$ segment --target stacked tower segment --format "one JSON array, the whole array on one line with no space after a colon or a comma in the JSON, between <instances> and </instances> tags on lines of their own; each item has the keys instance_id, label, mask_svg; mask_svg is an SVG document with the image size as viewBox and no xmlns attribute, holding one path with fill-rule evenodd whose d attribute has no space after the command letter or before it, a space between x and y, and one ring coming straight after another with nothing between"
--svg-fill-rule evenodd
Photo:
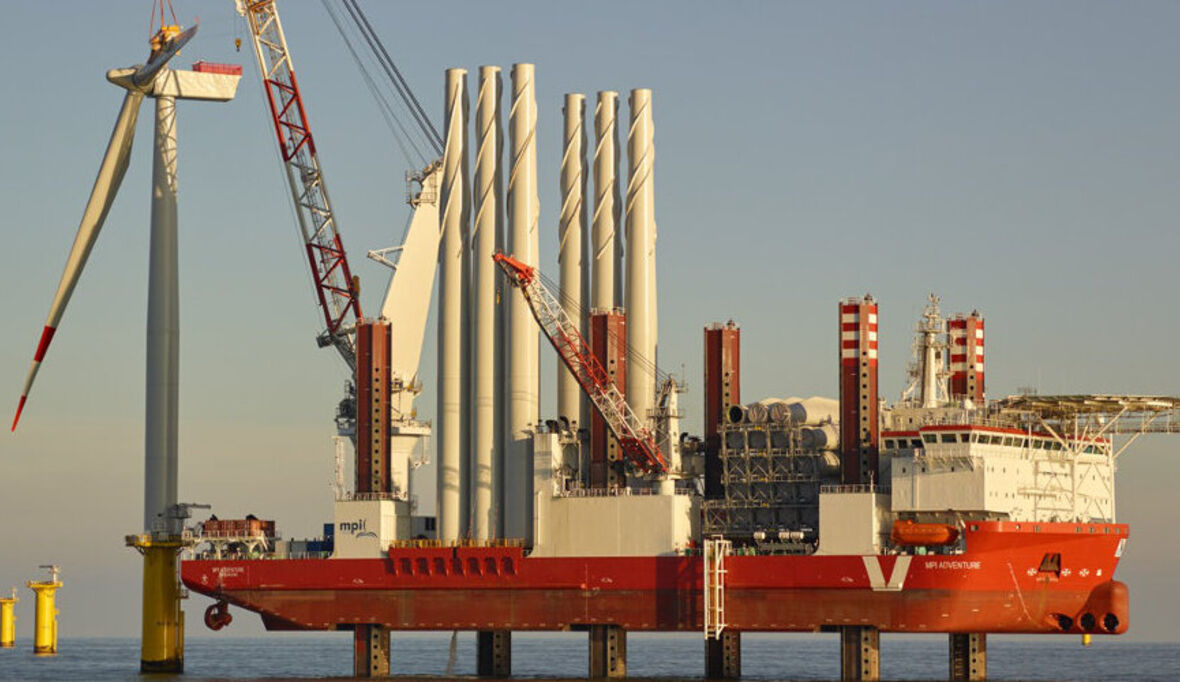
<instances>
[{"instance_id":1,"label":"stacked tower segment","mask_svg":"<svg viewBox=\"0 0 1180 682\"><path fill-rule=\"evenodd\" d=\"M508 294L505 360L507 379L503 498L503 527L505 537L530 540L533 527L533 499L531 492L533 469L531 435L539 420L539 333L528 304L519 288L512 288ZM507 183L508 250L518 261L534 267L539 265L538 229L539 225L539 204L536 157L536 141L537 109L535 87L535 65L521 62L511 68L512 95L509 116L509 136L511 167Z\"/></svg>"},{"instance_id":2,"label":"stacked tower segment","mask_svg":"<svg viewBox=\"0 0 1180 682\"><path fill-rule=\"evenodd\" d=\"M439 304L438 351L439 373L438 408L438 539L446 541L456 541L461 535L464 516L462 512L462 468L468 431L465 422L469 383L466 376L465 345L467 326L464 292L469 281L467 253L469 244L469 202L467 155L466 149L468 112L467 73L465 69L447 69L445 82L446 112L446 144L443 160L441 239L439 254Z\"/></svg>"},{"instance_id":3,"label":"stacked tower segment","mask_svg":"<svg viewBox=\"0 0 1180 682\"><path fill-rule=\"evenodd\" d=\"M502 130L500 121L501 69L495 66L482 66L480 70L475 120L476 134L475 170L473 191L472 278L474 287L471 293L472 354L471 513L470 536L479 541L498 536L499 471L502 460L502 367L500 363L503 346L497 292L499 285L492 256L503 244L501 157L502 153Z\"/></svg>"},{"instance_id":4,"label":"stacked tower segment","mask_svg":"<svg viewBox=\"0 0 1180 682\"><path fill-rule=\"evenodd\" d=\"M842 481L846 484L868 484L877 482L879 430L878 405L878 304L869 294L864 297L844 299L839 304L840 354L840 439L842 455Z\"/></svg>"},{"instance_id":5,"label":"stacked tower segment","mask_svg":"<svg viewBox=\"0 0 1180 682\"><path fill-rule=\"evenodd\" d=\"M584 287L583 238L586 222L586 168L584 123L585 95L576 93L566 93L564 105L564 140L560 179L561 203L559 223L559 252L561 302L567 314L579 322L579 331L585 338L588 334L588 308L585 304L588 294ZM558 415L581 427L581 419L586 401L576 379L561 359L557 358L557 399Z\"/></svg>"},{"instance_id":6,"label":"stacked tower segment","mask_svg":"<svg viewBox=\"0 0 1180 682\"><path fill-rule=\"evenodd\" d=\"M626 311L628 319L628 343L631 352L628 359L626 399L640 420L647 419L654 404L658 337L655 256L656 234L653 175L655 151L650 89L634 89L630 98L630 126L627 140L629 168L626 198Z\"/></svg>"},{"instance_id":7,"label":"stacked tower segment","mask_svg":"<svg viewBox=\"0 0 1180 682\"><path fill-rule=\"evenodd\" d=\"M952 400L958 401L969 400L977 405L982 405L985 399L984 344L984 319L974 310L970 315L957 315L948 320L948 332L950 351L950 392Z\"/></svg>"}]
</instances>

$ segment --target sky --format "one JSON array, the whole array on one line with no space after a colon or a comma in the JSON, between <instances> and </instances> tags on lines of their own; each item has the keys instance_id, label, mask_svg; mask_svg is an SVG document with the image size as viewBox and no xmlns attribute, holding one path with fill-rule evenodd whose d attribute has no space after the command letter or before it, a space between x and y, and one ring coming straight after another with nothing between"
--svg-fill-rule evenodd
<instances>
[{"instance_id":1,"label":"sky","mask_svg":"<svg viewBox=\"0 0 1180 682\"><path fill-rule=\"evenodd\" d=\"M892 401L902 391L914 325L930 291L942 296L944 312L980 311L988 321L988 394L1110 392L1180 395L1174 348L1180 325L1169 301L1176 295L1180 166L1178 4L1165 2L820 3L746 2L536 3L364 3L371 21L440 129L444 68L481 66L537 64L542 269L555 276L562 93L652 88L655 125L661 367L688 378L686 430L700 433L701 328L712 320L737 320L743 329L742 397L836 395L836 300L870 292L881 302L881 394ZM212 504L219 515L276 518L285 537L313 536L331 515L332 415L348 373L335 354L313 343L320 324L251 54L234 51L233 39L246 33L230 2L174 1L184 24L199 15L202 29L178 60L242 62L246 74L234 102L180 104L181 499ZM62 636L137 634L141 561L122 541L141 526L144 339L152 116L144 108L131 166L15 433L0 435L0 592L21 584L22 631L32 624L32 594L22 585L50 561L63 566ZM106 69L139 63L146 55L150 1L5 2L0 54L8 79L0 110L0 200L5 208L0 265L0 386L13 409L123 93L104 80ZM408 165L320 2L282 2L280 9L335 210L366 309L379 309L389 272L363 254L398 241L408 217L403 178ZM1180 470L1175 439L1152 435L1137 442L1119 461L1118 517L1133 534L1117 576L1132 588L1131 640L1180 641L1174 571L1180 553L1173 503ZM433 418L434 334L427 331L420 417ZM553 412L555 355L542 347L542 414ZM260 631L255 618L240 618L220 637ZM205 600L195 597L188 605L193 636ZM433 466L417 480L428 507Z\"/></svg>"}]
</instances>

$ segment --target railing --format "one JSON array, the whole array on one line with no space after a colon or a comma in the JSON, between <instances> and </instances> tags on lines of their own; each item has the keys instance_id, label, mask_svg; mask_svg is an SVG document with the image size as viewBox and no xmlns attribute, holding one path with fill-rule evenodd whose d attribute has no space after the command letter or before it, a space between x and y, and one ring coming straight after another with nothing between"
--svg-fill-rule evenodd
<instances>
[{"instance_id":1,"label":"railing","mask_svg":"<svg viewBox=\"0 0 1180 682\"><path fill-rule=\"evenodd\" d=\"M386 500L393 501L408 501L408 497L405 493L397 492L346 492L341 495L337 496L337 501L382 501Z\"/></svg>"},{"instance_id":2,"label":"railing","mask_svg":"<svg viewBox=\"0 0 1180 682\"><path fill-rule=\"evenodd\" d=\"M561 497L615 497L638 496L653 496L662 494L657 488L644 488L634 489L626 487L618 488L577 488L566 491L560 494ZM678 495L691 495L692 491L685 489L676 489L673 494Z\"/></svg>"},{"instance_id":3,"label":"railing","mask_svg":"<svg viewBox=\"0 0 1180 682\"><path fill-rule=\"evenodd\" d=\"M472 539L463 539L448 541L427 539L392 540L389 548L416 548L420 549L435 548L493 548L524 547L524 540L519 538L505 538L501 539L476 540Z\"/></svg>"},{"instance_id":4,"label":"railing","mask_svg":"<svg viewBox=\"0 0 1180 682\"><path fill-rule=\"evenodd\" d=\"M889 494L891 490L890 486L875 484L842 484L838 485L824 485L820 486L820 493L833 493L837 494L850 493L870 493Z\"/></svg>"}]
</instances>

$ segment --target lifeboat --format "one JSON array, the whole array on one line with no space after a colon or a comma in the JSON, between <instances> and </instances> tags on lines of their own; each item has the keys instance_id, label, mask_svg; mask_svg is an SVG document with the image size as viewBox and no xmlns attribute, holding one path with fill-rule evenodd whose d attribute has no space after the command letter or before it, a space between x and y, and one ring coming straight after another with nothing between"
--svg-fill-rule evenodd
<instances>
[{"instance_id":1,"label":"lifeboat","mask_svg":"<svg viewBox=\"0 0 1180 682\"><path fill-rule=\"evenodd\" d=\"M892 529L890 537L892 544L904 546L937 546L953 544L960 534L957 528L950 525L938 523L917 523L911 520L899 520L894 523Z\"/></svg>"}]
</instances>

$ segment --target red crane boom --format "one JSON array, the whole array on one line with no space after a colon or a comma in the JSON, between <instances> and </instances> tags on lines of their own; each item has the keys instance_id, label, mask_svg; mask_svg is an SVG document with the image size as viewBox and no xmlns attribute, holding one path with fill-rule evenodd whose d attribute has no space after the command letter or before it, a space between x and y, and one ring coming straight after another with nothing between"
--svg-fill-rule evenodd
<instances>
[{"instance_id":1,"label":"red crane boom","mask_svg":"<svg viewBox=\"0 0 1180 682\"><path fill-rule=\"evenodd\" d=\"M499 268L506 274L513 285L520 288L538 324L617 440L624 454L641 470L653 473L667 472L667 464L650 431L630 407L578 330L577 323L569 317L560 303L542 282L536 269L500 252L492 256Z\"/></svg>"},{"instance_id":2,"label":"red crane boom","mask_svg":"<svg viewBox=\"0 0 1180 682\"><path fill-rule=\"evenodd\" d=\"M238 9L247 18L281 155L294 201L319 303L325 317L326 329L317 340L321 346L334 345L351 367L355 364L353 325L348 323L350 316L354 322L362 317L358 296L358 286L352 276L331 206L283 31L273 0L237 0Z\"/></svg>"}]
</instances>

